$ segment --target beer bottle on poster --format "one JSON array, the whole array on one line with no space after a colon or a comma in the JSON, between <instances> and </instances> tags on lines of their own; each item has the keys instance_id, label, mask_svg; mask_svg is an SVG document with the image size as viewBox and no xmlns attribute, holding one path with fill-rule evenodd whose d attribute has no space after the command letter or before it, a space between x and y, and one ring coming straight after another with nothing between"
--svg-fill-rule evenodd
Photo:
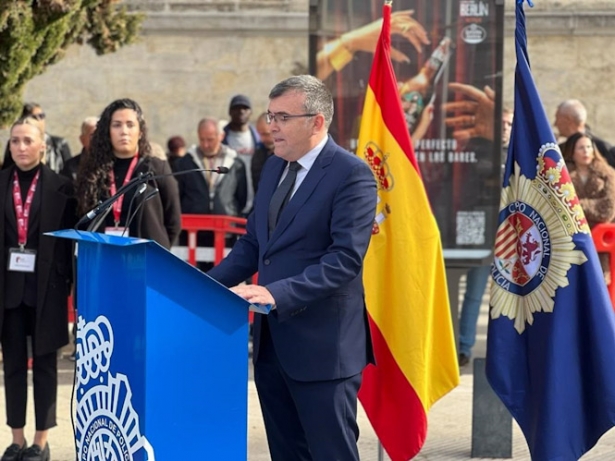
<instances>
[{"instance_id":1,"label":"beer bottle on poster","mask_svg":"<svg viewBox=\"0 0 615 461\"><path fill-rule=\"evenodd\" d=\"M406 123L410 132L412 133L418 122L424 109L431 101L435 84L439 78L441 69L445 66L449 59L452 47L452 40L448 37L444 37L433 51L429 58L422 67L417 75L408 80L401 85L399 90L405 115Z\"/></svg>"}]
</instances>

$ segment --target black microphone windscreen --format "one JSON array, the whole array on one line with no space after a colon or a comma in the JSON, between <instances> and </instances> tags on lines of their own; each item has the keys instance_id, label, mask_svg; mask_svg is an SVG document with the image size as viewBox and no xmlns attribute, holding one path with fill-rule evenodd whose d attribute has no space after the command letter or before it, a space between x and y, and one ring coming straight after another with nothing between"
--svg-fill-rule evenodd
<instances>
[{"instance_id":1,"label":"black microphone windscreen","mask_svg":"<svg viewBox=\"0 0 615 461\"><path fill-rule=\"evenodd\" d=\"M224 166L219 166L217 169L217 173L221 174L225 174L229 172L229 168Z\"/></svg>"}]
</instances>

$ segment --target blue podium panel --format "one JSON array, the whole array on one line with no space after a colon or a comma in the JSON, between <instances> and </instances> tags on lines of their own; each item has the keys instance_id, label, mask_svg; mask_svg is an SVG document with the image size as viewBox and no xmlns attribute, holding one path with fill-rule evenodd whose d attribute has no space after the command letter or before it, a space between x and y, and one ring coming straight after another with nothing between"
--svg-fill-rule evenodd
<instances>
[{"instance_id":1,"label":"blue podium panel","mask_svg":"<svg viewBox=\"0 0 615 461\"><path fill-rule=\"evenodd\" d=\"M52 235L78 240L77 299L78 312L77 367L78 372L76 431L79 460L90 461L117 459L135 461L170 460L196 456L201 459L246 460L247 456L248 303L206 275L177 258L154 242L85 232L61 231Z\"/></svg>"}]
</instances>

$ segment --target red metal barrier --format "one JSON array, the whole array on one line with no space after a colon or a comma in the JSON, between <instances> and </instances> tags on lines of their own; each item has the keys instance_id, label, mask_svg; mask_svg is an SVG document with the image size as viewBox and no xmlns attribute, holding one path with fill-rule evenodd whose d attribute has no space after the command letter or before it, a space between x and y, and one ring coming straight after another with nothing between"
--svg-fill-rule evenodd
<instances>
[{"instance_id":1,"label":"red metal barrier","mask_svg":"<svg viewBox=\"0 0 615 461\"><path fill-rule=\"evenodd\" d=\"M72 293L68 298L68 319L69 323L73 323L76 322L76 318L73 299Z\"/></svg>"},{"instance_id":2,"label":"red metal barrier","mask_svg":"<svg viewBox=\"0 0 615 461\"><path fill-rule=\"evenodd\" d=\"M218 265L224 257L225 243L225 238L227 233L242 235L245 234L246 219L223 215L204 215L184 214L181 216L182 230L187 231L188 237L188 263L194 266L196 265L197 231L210 231L214 233L214 265Z\"/></svg>"},{"instance_id":3,"label":"red metal barrier","mask_svg":"<svg viewBox=\"0 0 615 461\"><path fill-rule=\"evenodd\" d=\"M609 223L603 223L595 226L592 230L592 236L596 249L600 253L608 253L610 256L610 262L611 282L608 286L608 289L612 304L615 306L615 284L613 280L615 276L615 224Z\"/></svg>"},{"instance_id":4,"label":"red metal barrier","mask_svg":"<svg viewBox=\"0 0 615 461\"><path fill-rule=\"evenodd\" d=\"M245 227L247 220L244 218L233 217L224 215L205 215L183 214L181 215L182 230L187 231L188 237L188 263L196 267L197 231L212 231L214 234L214 265L219 264L224 257L225 243L225 238L227 233L242 235L246 233ZM249 319L251 324L253 320L253 313L249 312ZM257 283L257 274L255 274L252 279L255 284Z\"/></svg>"}]
</instances>

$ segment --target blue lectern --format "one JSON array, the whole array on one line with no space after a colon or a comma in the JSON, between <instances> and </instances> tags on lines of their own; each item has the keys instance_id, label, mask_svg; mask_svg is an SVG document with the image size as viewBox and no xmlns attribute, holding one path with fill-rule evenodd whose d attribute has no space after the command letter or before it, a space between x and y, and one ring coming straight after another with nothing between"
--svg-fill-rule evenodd
<instances>
[{"instance_id":1,"label":"blue lectern","mask_svg":"<svg viewBox=\"0 0 615 461\"><path fill-rule=\"evenodd\" d=\"M67 230L51 233L57 237L78 241L77 292L78 313L76 442L79 460L121 459L125 461L216 460L247 460L248 303L209 277L176 257L154 241Z\"/></svg>"}]
</instances>

